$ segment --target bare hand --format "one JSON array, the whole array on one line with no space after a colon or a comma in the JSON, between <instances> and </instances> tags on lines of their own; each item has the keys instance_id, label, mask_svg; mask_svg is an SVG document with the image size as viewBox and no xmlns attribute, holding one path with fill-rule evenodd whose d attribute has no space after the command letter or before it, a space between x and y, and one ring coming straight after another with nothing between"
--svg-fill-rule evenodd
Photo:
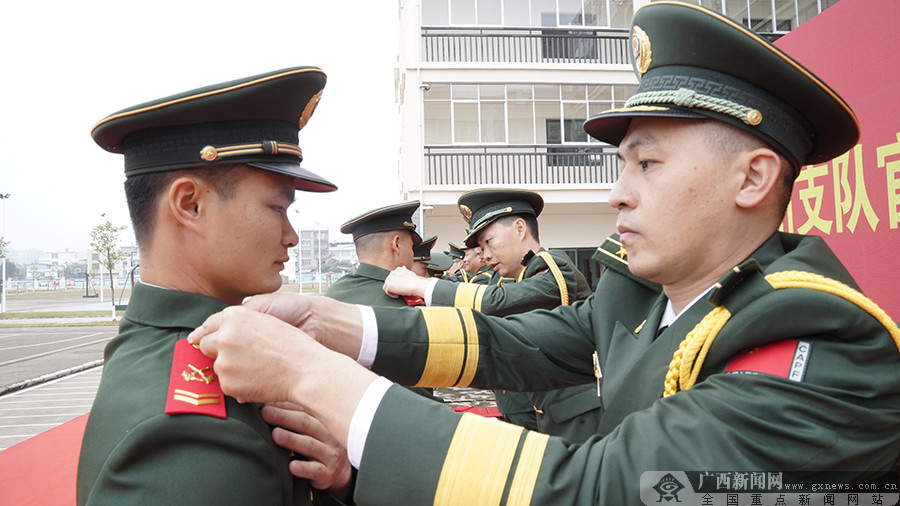
<instances>
[{"instance_id":1,"label":"bare hand","mask_svg":"<svg viewBox=\"0 0 900 506\"><path fill-rule=\"evenodd\" d=\"M341 500L349 498L352 473L346 450L330 432L320 422L299 406L289 403L267 404L262 410L263 418L269 423L277 426L272 432L274 443L304 456L310 460L293 460L290 465L290 471L295 476L309 480L314 488L327 491Z\"/></svg>"},{"instance_id":2,"label":"bare hand","mask_svg":"<svg viewBox=\"0 0 900 506\"><path fill-rule=\"evenodd\" d=\"M188 337L189 343L198 344L204 354L215 359L214 368L224 392L242 402L269 402L290 400L291 389L299 381L297 377L301 368L295 366L298 362L314 354L320 346L303 332L274 317L240 306L232 306L209 317L202 326L193 331Z\"/></svg>"},{"instance_id":3,"label":"bare hand","mask_svg":"<svg viewBox=\"0 0 900 506\"><path fill-rule=\"evenodd\" d=\"M428 283L428 279L419 276L404 267L398 267L391 272L387 277L384 283L383 288L386 294L395 298L399 296L415 296L424 297Z\"/></svg>"},{"instance_id":4,"label":"bare hand","mask_svg":"<svg viewBox=\"0 0 900 506\"><path fill-rule=\"evenodd\" d=\"M362 332L362 323L358 308L354 305L345 303L329 298L286 293L274 293L250 297L244 302L243 306L275 317L301 330L326 347L355 359L359 354Z\"/></svg>"},{"instance_id":5,"label":"bare hand","mask_svg":"<svg viewBox=\"0 0 900 506\"><path fill-rule=\"evenodd\" d=\"M211 316L188 336L188 341L198 346L204 354L215 359L213 366L224 392L241 402L272 402L289 401L300 405L319 420L337 438L340 445L346 445L350 421L363 394L377 376L346 356L329 350L318 343L304 332L274 317L243 306L233 306ZM359 311L352 305L346 305L359 321ZM354 332L362 334L357 327Z\"/></svg>"}]
</instances>

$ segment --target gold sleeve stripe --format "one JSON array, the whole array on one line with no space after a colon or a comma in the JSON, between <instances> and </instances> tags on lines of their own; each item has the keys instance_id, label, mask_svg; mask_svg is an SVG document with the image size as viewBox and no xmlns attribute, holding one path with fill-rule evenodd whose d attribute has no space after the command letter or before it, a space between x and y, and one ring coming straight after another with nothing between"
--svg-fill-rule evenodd
<instances>
[{"instance_id":1,"label":"gold sleeve stripe","mask_svg":"<svg viewBox=\"0 0 900 506\"><path fill-rule=\"evenodd\" d=\"M425 366L421 378L415 386L436 387L467 386L474 376L478 360L478 343L477 330L472 312L469 308L430 307L421 309L427 329L429 343Z\"/></svg>"},{"instance_id":2,"label":"gold sleeve stripe","mask_svg":"<svg viewBox=\"0 0 900 506\"><path fill-rule=\"evenodd\" d=\"M454 306L460 308L470 308L481 311L484 294L487 288L487 285L479 285L468 283L458 283L454 301Z\"/></svg>"},{"instance_id":3,"label":"gold sleeve stripe","mask_svg":"<svg viewBox=\"0 0 900 506\"><path fill-rule=\"evenodd\" d=\"M462 415L450 444L443 466L435 493L434 505L500 505L523 428L513 425L494 421L469 413Z\"/></svg>"},{"instance_id":4,"label":"gold sleeve stripe","mask_svg":"<svg viewBox=\"0 0 900 506\"><path fill-rule=\"evenodd\" d=\"M463 370L455 386L468 387L474 378L478 363L479 357L479 341L477 328L472 311L461 309L459 313L462 320L466 337L466 350Z\"/></svg>"},{"instance_id":5,"label":"gold sleeve stripe","mask_svg":"<svg viewBox=\"0 0 900 506\"><path fill-rule=\"evenodd\" d=\"M482 304L484 295L486 290L487 290L487 286L483 285L478 285L478 288L475 294L474 299L474 309L480 312L482 311Z\"/></svg>"},{"instance_id":6,"label":"gold sleeve stripe","mask_svg":"<svg viewBox=\"0 0 900 506\"><path fill-rule=\"evenodd\" d=\"M536 483L540 467L549 439L548 435L535 432L527 432L510 490L507 505L531 504L532 496Z\"/></svg>"},{"instance_id":7,"label":"gold sleeve stripe","mask_svg":"<svg viewBox=\"0 0 900 506\"><path fill-rule=\"evenodd\" d=\"M474 308L475 295L480 285L474 285L466 283L461 283L457 285L454 302L454 307L459 307Z\"/></svg>"},{"instance_id":8,"label":"gold sleeve stripe","mask_svg":"<svg viewBox=\"0 0 900 506\"><path fill-rule=\"evenodd\" d=\"M559 288L561 300L561 305L566 306L569 304L569 299L566 281L555 261L549 253L545 251L541 251L536 254L545 261L549 268Z\"/></svg>"}]
</instances>

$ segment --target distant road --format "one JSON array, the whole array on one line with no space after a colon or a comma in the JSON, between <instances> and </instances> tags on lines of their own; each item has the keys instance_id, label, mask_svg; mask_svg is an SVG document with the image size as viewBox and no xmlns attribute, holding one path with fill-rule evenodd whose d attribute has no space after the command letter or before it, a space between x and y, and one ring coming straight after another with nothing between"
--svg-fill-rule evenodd
<instances>
[{"instance_id":1,"label":"distant road","mask_svg":"<svg viewBox=\"0 0 900 506\"><path fill-rule=\"evenodd\" d=\"M22 327L0 328L0 387L4 387L93 362L101 360L105 344L116 335L118 330L116 326L99 326L97 327Z\"/></svg>"}]
</instances>

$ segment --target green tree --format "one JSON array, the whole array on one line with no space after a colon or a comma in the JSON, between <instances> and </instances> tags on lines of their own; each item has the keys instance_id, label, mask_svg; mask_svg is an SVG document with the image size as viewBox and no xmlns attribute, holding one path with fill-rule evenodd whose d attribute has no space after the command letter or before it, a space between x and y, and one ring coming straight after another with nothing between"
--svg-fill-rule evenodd
<instances>
[{"instance_id":1,"label":"green tree","mask_svg":"<svg viewBox=\"0 0 900 506\"><path fill-rule=\"evenodd\" d=\"M115 300L115 285L113 271L116 263L126 258L126 256L122 251L118 245L120 238L120 232L126 229L126 226L114 226L108 219L106 222L94 228L91 232L91 240L90 245L92 249L98 252L101 268L105 267L109 275L112 296L111 300Z\"/></svg>"}]
</instances>

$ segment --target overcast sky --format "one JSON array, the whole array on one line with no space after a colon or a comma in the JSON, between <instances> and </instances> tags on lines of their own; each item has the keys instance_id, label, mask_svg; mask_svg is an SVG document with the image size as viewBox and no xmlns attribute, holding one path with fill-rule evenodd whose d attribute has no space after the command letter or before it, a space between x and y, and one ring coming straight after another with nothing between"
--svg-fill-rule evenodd
<instances>
[{"instance_id":1,"label":"overcast sky","mask_svg":"<svg viewBox=\"0 0 900 506\"><path fill-rule=\"evenodd\" d=\"M16 250L28 249L81 251L88 248L90 230L107 219L116 225L127 225L123 246L133 241L122 185L124 178L122 157L100 149L89 136L92 126L104 117L126 107L198 87L296 65L313 65L324 69L329 78L321 102L298 140L304 154L304 166L337 184L340 190L331 194L300 193L290 215L295 227L321 225L336 231L341 223L371 208L400 201L397 177L398 120L393 88L393 74L397 50L397 5L392 1L227 0L40 2L0 0L0 148L0 194L11 194L0 203L0 231Z\"/></svg>"}]
</instances>

